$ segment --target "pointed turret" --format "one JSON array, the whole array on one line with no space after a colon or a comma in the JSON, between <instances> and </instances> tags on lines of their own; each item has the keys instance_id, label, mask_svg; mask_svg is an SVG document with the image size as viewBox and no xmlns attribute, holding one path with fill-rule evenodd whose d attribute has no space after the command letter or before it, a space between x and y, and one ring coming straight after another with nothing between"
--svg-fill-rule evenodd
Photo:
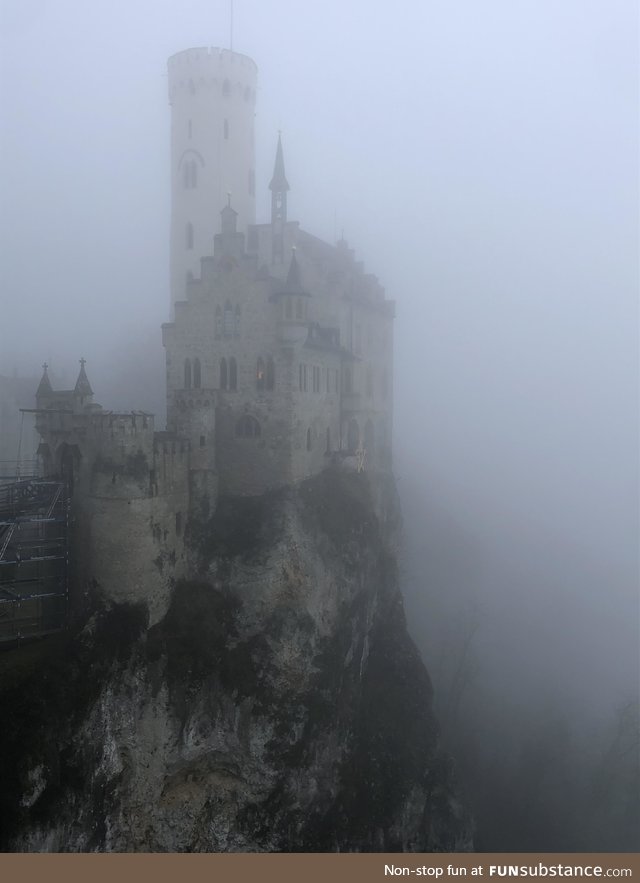
<instances>
[{"instance_id":1,"label":"pointed turret","mask_svg":"<svg viewBox=\"0 0 640 883\"><path fill-rule=\"evenodd\" d=\"M296 255L295 246L292 250L292 256L287 276L286 285L286 291L289 293L299 293L303 292L300 269Z\"/></svg>"},{"instance_id":2,"label":"pointed turret","mask_svg":"<svg viewBox=\"0 0 640 883\"><path fill-rule=\"evenodd\" d=\"M227 205L221 210L221 231L223 235L235 235L237 232L237 218L238 214L231 206L231 194L227 193Z\"/></svg>"},{"instance_id":3,"label":"pointed turret","mask_svg":"<svg viewBox=\"0 0 640 883\"><path fill-rule=\"evenodd\" d=\"M284 165L283 152L281 138L281 134L279 131L275 163L273 176L268 188L273 192L279 192L286 193L290 188L286 178Z\"/></svg>"},{"instance_id":4,"label":"pointed turret","mask_svg":"<svg viewBox=\"0 0 640 883\"><path fill-rule=\"evenodd\" d=\"M36 397L44 396L52 394L53 391L48 374L48 366L46 362L42 365L43 369L43 374L36 392Z\"/></svg>"},{"instance_id":5,"label":"pointed turret","mask_svg":"<svg viewBox=\"0 0 640 883\"><path fill-rule=\"evenodd\" d=\"M93 396L93 391L88 380L84 367L86 362L85 358L81 358L79 361L81 366L74 390L74 394L83 398L86 397Z\"/></svg>"},{"instance_id":6,"label":"pointed turret","mask_svg":"<svg viewBox=\"0 0 640 883\"><path fill-rule=\"evenodd\" d=\"M290 188L285 175L283 152L281 138L281 134L279 133L273 177L269 185L272 195L271 217L272 231L272 261L282 263L284 259L284 226L287 220L287 193Z\"/></svg>"}]
</instances>

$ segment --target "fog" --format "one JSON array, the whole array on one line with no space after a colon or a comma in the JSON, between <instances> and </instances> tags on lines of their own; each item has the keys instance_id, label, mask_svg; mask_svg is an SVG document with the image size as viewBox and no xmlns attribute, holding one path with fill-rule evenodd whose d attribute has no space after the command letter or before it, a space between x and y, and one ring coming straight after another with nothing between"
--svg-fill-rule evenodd
<instances>
[{"instance_id":1,"label":"fog","mask_svg":"<svg viewBox=\"0 0 640 883\"><path fill-rule=\"evenodd\" d=\"M258 221L265 221L277 130L281 128L289 183L289 217L330 242L342 234L396 302L394 465L404 512L403 584L410 628L431 672L445 739L459 759L462 780L477 815L480 848L634 849L629 794L606 802L594 784L611 750L617 712L638 698L638 10L633 0L484 0L298 4L288 0L235 0L232 47L257 61L259 82L256 123ZM3 0L0 51L2 160L0 374L38 375L45 359L58 380L72 384L82 355L98 401L108 407L162 409L163 358L159 326L169 315L169 117L166 58L190 46L230 46L229 3L194 0L127 3ZM516 795L533 793L513 758L525 757L553 731L567 735L552 787L536 796L544 811L519 817L517 831L505 828ZM570 799L600 801L602 812L570 823L555 791L571 765ZM623 779L631 790L638 749L631 746ZM533 752L530 768L540 772L546 762ZM611 764L603 775L619 786Z\"/></svg>"}]
</instances>

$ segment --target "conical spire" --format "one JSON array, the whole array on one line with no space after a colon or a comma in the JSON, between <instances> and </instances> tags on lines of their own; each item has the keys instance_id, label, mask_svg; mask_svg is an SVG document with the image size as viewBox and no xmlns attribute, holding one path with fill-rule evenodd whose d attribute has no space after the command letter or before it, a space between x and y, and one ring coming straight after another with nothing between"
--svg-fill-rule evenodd
<instances>
[{"instance_id":1,"label":"conical spire","mask_svg":"<svg viewBox=\"0 0 640 883\"><path fill-rule=\"evenodd\" d=\"M36 396L39 396L51 394L53 391L48 374L48 366L46 362L42 365L43 369L43 374L36 392Z\"/></svg>"},{"instance_id":2,"label":"conical spire","mask_svg":"<svg viewBox=\"0 0 640 883\"><path fill-rule=\"evenodd\" d=\"M290 188L286 178L284 165L283 152L281 138L281 134L279 131L278 136L278 141L273 176L268 188L273 192L287 192Z\"/></svg>"},{"instance_id":3,"label":"conical spire","mask_svg":"<svg viewBox=\"0 0 640 883\"><path fill-rule=\"evenodd\" d=\"M84 396L93 396L93 391L87 377L84 366L86 361L83 357L79 361L81 366L74 390L75 395Z\"/></svg>"},{"instance_id":4,"label":"conical spire","mask_svg":"<svg viewBox=\"0 0 640 883\"><path fill-rule=\"evenodd\" d=\"M295 246L292 250L292 256L287 276L286 285L286 290L289 292L302 292L302 286L300 270L296 255Z\"/></svg>"}]
</instances>

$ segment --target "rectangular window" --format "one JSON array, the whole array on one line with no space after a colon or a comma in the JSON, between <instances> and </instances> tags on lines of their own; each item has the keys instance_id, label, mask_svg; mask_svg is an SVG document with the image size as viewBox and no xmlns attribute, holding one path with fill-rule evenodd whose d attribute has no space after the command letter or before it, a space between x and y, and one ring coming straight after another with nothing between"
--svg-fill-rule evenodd
<instances>
[{"instance_id":1,"label":"rectangular window","mask_svg":"<svg viewBox=\"0 0 640 883\"><path fill-rule=\"evenodd\" d=\"M206 440L204 435L201 435L200 438L200 448L205 447L206 444Z\"/></svg>"}]
</instances>

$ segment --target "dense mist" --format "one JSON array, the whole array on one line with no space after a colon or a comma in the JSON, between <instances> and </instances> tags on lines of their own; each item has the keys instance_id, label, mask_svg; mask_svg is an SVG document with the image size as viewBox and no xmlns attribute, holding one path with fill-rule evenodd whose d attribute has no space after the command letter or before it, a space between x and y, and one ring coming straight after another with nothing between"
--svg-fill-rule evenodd
<instances>
[{"instance_id":1,"label":"dense mist","mask_svg":"<svg viewBox=\"0 0 640 883\"><path fill-rule=\"evenodd\" d=\"M396 302L394 465L404 512L403 584L410 629L430 671L445 742L456 757L477 825L478 850L636 850L638 843L639 596L638 591L638 9L633 0L552 0L370 3L235 0L232 35L228 3L197 0L126 3L4 0L0 25L1 149L0 375L37 377L46 360L59 386L73 383L82 356L98 401L106 407L148 409L163 417L164 366L159 325L169 318L169 117L166 58L188 46L229 46L254 58L259 69L256 132L258 221L265 221L277 132L281 130L290 191L289 217L331 243L342 234Z\"/></svg>"}]
</instances>

